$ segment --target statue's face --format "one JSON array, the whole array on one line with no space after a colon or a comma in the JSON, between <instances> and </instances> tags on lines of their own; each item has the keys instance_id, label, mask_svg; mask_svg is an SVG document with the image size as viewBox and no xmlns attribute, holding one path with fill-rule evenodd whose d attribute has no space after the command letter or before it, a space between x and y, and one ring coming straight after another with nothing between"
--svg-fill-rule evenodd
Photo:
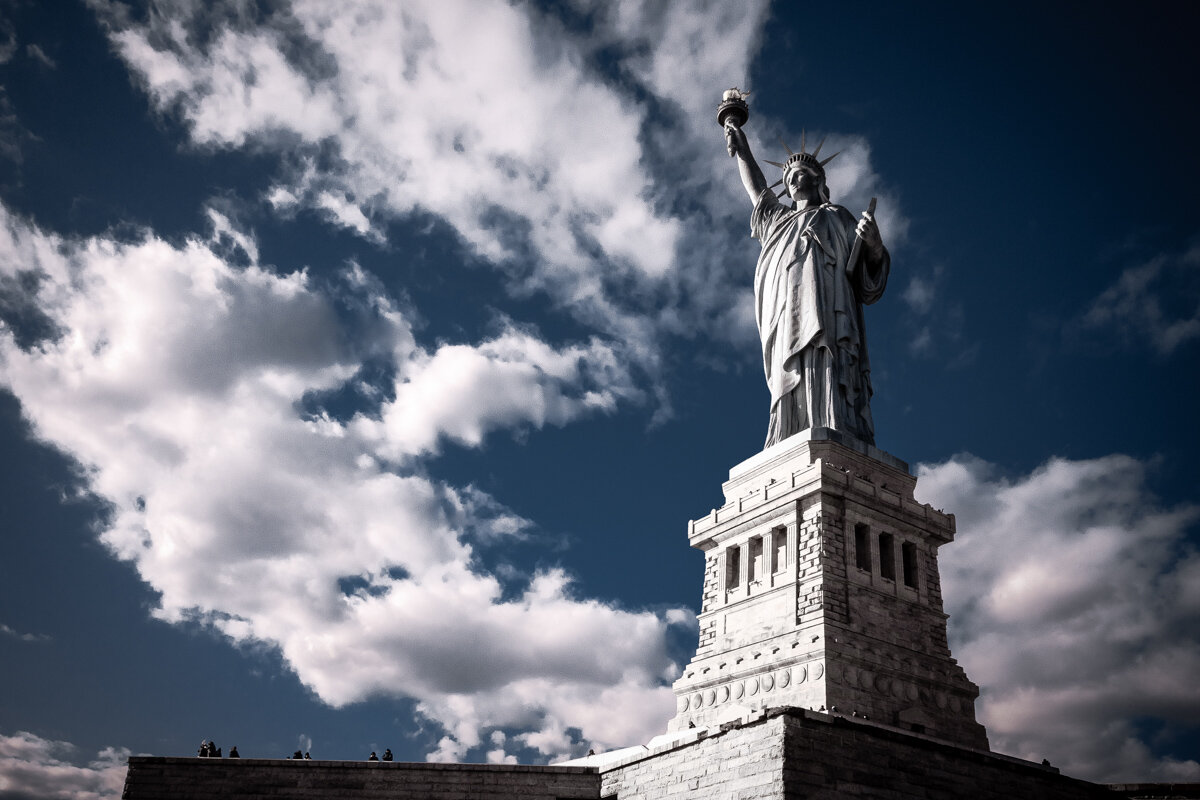
<instances>
[{"instance_id":1,"label":"statue's face","mask_svg":"<svg viewBox=\"0 0 1200 800\"><path fill-rule=\"evenodd\" d=\"M819 196L821 177L817 171L805 166L800 166L789 170L785 180L787 190L792 199L812 199Z\"/></svg>"}]
</instances>

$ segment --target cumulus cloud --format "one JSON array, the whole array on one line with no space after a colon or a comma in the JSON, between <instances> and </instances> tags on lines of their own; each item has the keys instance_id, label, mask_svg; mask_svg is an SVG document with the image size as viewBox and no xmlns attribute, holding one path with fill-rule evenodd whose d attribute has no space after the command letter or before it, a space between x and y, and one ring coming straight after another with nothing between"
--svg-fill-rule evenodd
<instances>
[{"instance_id":1,"label":"cumulus cloud","mask_svg":"<svg viewBox=\"0 0 1200 800\"><path fill-rule=\"evenodd\" d=\"M1200 672L1200 595L1195 588L1200 572L1200 556L1190 535L1200 517L1200 506L1162 507L1146 487L1147 464L1123 455L1080 461L1053 459L1026 476L1006 478L993 464L963 454L944 463L919 467L920 499L957 514L958 538L941 552L941 572L955 655L982 689L978 710L994 749L1036 761L1046 758L1069 774L1098 781L1197 781L1200 767L1194 755L1154 756L1147 737L1154 735L1154 751L1171 753L1171 742L1194 734L1200 708L1193 677Z\"/></svg>"},{"instance_id":2,"label":"cumulus cloud","mask_svg":"<svg viewBox=\"0 0 1200 800\"><path fill-rule=\"evenodd\" d=\"M384 452L397 456L433 451L439 438L445 438L476 447L489 430L514 427L526 421L538 428L546 424L561 426L589 411L613 411L621 399L633 399L639 394L611 347L596 339L586 345L556 349L528 333L509 329L498 337L477 346L445 345L434 353L415 356L407 366L395 400L385 405L378 425L363 419L358 429L377 434L385 444ZM579 396L568 393L565 388L582 385L592 387Z\"/></svg>"},{"instance_id":3,"label":"cumulus cloud","mask_svg":"<svg viewBox=\"0 0 1200 800\"><path fill-rule=\"evenodd\" d=\"M521 3L428 1L403 4L365 0L335 6L302 0L254 12L242 3L159 3L141 20L120 4L96 0L114 46L161 112L180 116L195 146L207 148L265 148L281 155L286 166L261 196L279 214L312 207L333 224L380 242L388 221L420 212L444 219L474 253L501 270L511 293L539 292L597 331L627 343L626 353L652 374L660 366L660 337L712 331L711 336L743 342L755 336L746 273L756 246L744 238L749 208L712 116L720 91L747 76L767 14L767 2L575 3L588 22L586 32ZM826 148L845 150L829 171L841 203L864 208L870 195L881 195L880 222L891 243L902 239L906 222L871 167L867 141L833 132ZM778 125L763 117L751 132L774 143Z\"/></svg>"},{"instance_id":4,"label":"cumulus cloud","mask_svg":"<svg viewBox=\"0 0 1200 800\"><path fill-rule=\"evenodd\" d=\"M324 701L338 706L389 693L415 698L422 713L447 729L447 751L460 755L482 744L489 729L507 729L513 742L557 755L585 742L542 734L571 724L587 742L607 747L648 738L672 712L666 632L679 616L626 610L575 594L568 574L550 567L514 589L481 566L475 546L526 533L530 523L475 487L452 487L423 473L420 459L446 438L474 447L493 431L560 425L583 415L608 412L637 395L602 340L556 348L506 324L492 340L426 349L416 344L408 321L361 271L350 268L339 287L320 290L303 271L285 273L255 262L235 268L218 254L224 242L237 241L243 257L258 252L250 237L216 214L213 236L169 244L147 233L136 241L72 240L45 234L4 213L0 223L0 275L35 275L28 291L51 322L45 336L21 343L10 329L0 328L0 382L17 396L37 435L77 459L89 488L109 505L101 540L160 594L156 615L167 621L200 620L239 642L268 642ZM379 407L338 418L301 401L353 383L365 357L389 358L396 374Z\"/></svg>"},{"instance_id":5,"label":"cumulus cloud","mask_svg":"<svg viewBox=\"0 0 1200 800\"><path fill-rule=\"evenodd\" d=\"M1181 254L1160 255L1144 263L1124 270L1115 283L1103 291L1093 302L1082 318L1084 327L1113 330L1130 346L1151 349L1166 357L1186 344L1200 337L1200 246L1195 246Z\"/></svg>"},{"instance_id":6,"label":"cumulus cloud","mask_svg":"<svg viewBox=\"0 0 1200 800\"><path fill-rule=\"evenodd\" d=\"M196 144L239 148L248 142L278 148L295 158L296 169L271 190L272 199L290 195L327 213L338 224L366 234L378 215L405 215L418 208L446 219L475 252L492 261L518 261L533 256L545 266L519 270L526 288L545 288L562 301L612 317L591 253L600 252L608 268L631 277L661 275L672 261L680 223L654 208L639 155L639 104L614 92L582 66L577 49L533 25L525 10L503 3L361 3L335 6L301 1L259 18L250 18L239 3L212 11L201 5L173 4L135 25L118 5L108 13L115 45L161 108L178 111L188 123ZM189 37L191 29L214 24L212 37Z\"/></svg>"},{"instance_id":7,"label":"cumulus cloud","mask_svg":"<svg viewBox=\"0 0 1200 800\"><path fill-rule=\"evenodd\" d=\"M119 798L123 788L128 757L131 753L128 749L108 747L97 753L95 758L82 767L74 762L75 746L67 742L44 739L32 733L21 731L10 736L0 735L0 796L8 800L98 800Z\"/></svg>"},{"instance_id":8,"label":"cumulus cloud","mask_svg":"<svg viewBox=\"0 0 1200 800\"><path fill-rule=\"evenodd\" d=\"M555 756L586 740L598 748L646 739L672 710L666 627L695 624L688 612L640 613L577 595L566 572L548 567L515 587L481 566L477 547L529 531L529 524L475 487L448 486L424 472L425 459L450 444L476 448L490 436L568 423L642 400L634 374L658 377L664 335L699 335L738 340L755 336L748 277L756 246L744 238L749 208L711 115L720 90L746 76L766 20L766 2L576 4L595 25L584 33L552 14L509 3L361 0L345 3L152 2L144 9L92 0L113 46L160 113L181 119L193 148L267 151L279 166L268 185L253 187L265 212L288 217L303 209L380 247L395 220L436 217L517 296L539 291L587 332L568 342L548 342L522 322L500 319L486 340L417 344L410 321L363 271L350 267L335 287L318 287L306 273L262 266L252 235L213 213L213 236L169 243L148 232L135 242L65 240L4 216L0 230L0 379L18 398L37 435L78 459L90 488L110 506L103 541L160 593L160 618L203 620L239 642L268 641L325 701L339 705L394 691L410 697L447 732L434 758L522 746ZM867 141L833 133L827 147L846 149L829 173L844 202L860 206L879 189ZM319 399L353 385L369 359L383 359L395 372L368 409L334 414ZM880 218L893 243L904 227L894 204L882 203ZM756 115L755 137L774 131L770 119Z\"/></svg>"}]
</instances>

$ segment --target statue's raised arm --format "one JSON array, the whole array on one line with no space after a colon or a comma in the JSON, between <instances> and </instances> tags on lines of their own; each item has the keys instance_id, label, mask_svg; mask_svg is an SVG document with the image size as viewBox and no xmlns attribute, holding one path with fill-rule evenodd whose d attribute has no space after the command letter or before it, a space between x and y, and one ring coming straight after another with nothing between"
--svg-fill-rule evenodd
<instances>
[{"instance_id":1,"label":"statue's raised arm","mask_svg":"<svg viewBox=\"0 0 1200 800\"><path fill-rule=\"evenodd\" d=\"M742 129L729 120L725 126L725 131L728 153L737 160L741 179L752 203L757 202L759 198L767 188L767 184L764 174L753 156L746 136Z\"/></svg>"},{"instance_id":2,"label":"statue's raised arm","mask_svg":"<svg viewBox=\"0 0 1200 800\"><path fill-rule=\"evenodd\" d=\"M752 203L756 203L768 186L762 171L753 156L747 138L741 128L748 121L749 107L745 100L749 93L740 90L735 87L725 91L717 113L718 123L724 128L727 152L738 161L739 170L743 183Z\"/></svg>"},{"instance_id":3,"label":"statue's raised arm","mask_svg":"<svg viewBox=\"0 0 1200 800\"><path fill-rule=\"evenodd\" d=\"M724 130L728 154L737 159L741 180L754 205L750 228L762 247L754 278L756 314L771 405L766 447L809 428L832 428L874 445L874 430L869 403L872 392L862 308L882 296L890 269L890 260L871 209L857 219L845 208L831 203L823 167L838 154L819 159L823 141L809 154L803 136L799 153L787 149L786 163L765 162L783 169L781 184L794 205L782 204L753 156L742 127L750 116L744 93L734 88L726 92L718 109L718 122Z\"/></svg>"}]
</instances>

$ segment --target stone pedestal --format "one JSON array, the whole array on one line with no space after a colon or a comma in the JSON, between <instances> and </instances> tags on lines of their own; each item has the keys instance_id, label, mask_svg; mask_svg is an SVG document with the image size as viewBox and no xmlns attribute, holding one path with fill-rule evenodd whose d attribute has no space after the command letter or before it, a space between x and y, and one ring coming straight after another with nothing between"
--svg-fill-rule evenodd
<instances>
[{"instance_id":1,"label":"stone pedestal","mask_svg":"<svg viewBox=\"0 0 1200 800\"><path fill-rule=\"evenodd\" d=\"M725 505L689 525L689 542L706 554L699 644L695 655L676 684L677 714L668 725L670 731L717 725L765 708L791 706L858 716L976 749L988 749L985 729L974 720L974 702L979 692L949 653L936 550L953 539L955 518L912 499L916 482L905 463L873 447L826 429L813 429L783 441L733 468L724 487Z\"/></svg>"}]
</instances>

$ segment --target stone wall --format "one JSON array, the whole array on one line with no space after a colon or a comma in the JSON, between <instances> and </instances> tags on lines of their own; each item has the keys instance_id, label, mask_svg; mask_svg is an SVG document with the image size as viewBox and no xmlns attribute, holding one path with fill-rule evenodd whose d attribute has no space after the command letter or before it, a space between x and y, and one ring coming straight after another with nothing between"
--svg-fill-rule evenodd
<instances>
[{"instance_id":1,"label":"stone wall","mask_svg":"<svg viewBox=\"0 0 1200 800\"><path fill-rule=\"evenodd\" d=\"M897 800L1111 800L1117 797L1197 797L1164 785L1123 787L1121 792L1061 775L1053 768L979 750L960 747L881 724L792 708L776 709L713 730L681 732L677 740L611 763L598 756L594 765L553 767L236 759L163 758L131 757L124 796L130 800L208 800L216 798L335 800L390 798L394 800L602 800L831 800L838 798Z\"/></svg>"},{"instance_id":2,"label":"stone wall","mask_svg":"<svg viewBox=\"0 0 1200 800\"><path fill-rule=\"evenodd\" d=\"M667 747L613 766L602 766L601 797L619 800L647 800L678 797L693 800L784 800L854 798L945 800L1097 800L1116 796L1105 787L1062 776L1055 769L987 752L960 747L879 724L791 708L771 710L752 721L727 726L700 739L675 747Z\"/></svg>"},{"instance_id":3,"label":"stone wall","mask_svg":"<svg viewBox=\"0 0 1200 800\"><path fill-rule=\"evenodd\" d=\"M724 556L722 551L712 550L706 554L701 608L706 610L716 606L724 596L725 588L721 581L723 574L722 563ZM715 617L711 617L700 624L697 648L697 653L707 653L716 645L717 633L717 621Z\"/></svg>"},{"instance_id":4,"label":"stone wall","mask_svg":"<svg viewBox=\"0 0 1200 800\"><path fill-rule=\"evenodd\" d=\"M123 799L132 800L213 800L217 798L323 800L383 798L394 800L555 800L599 798L600 779L595 767L558 767L311 760L130 757Z\"/></svg>"},{"instance_id":5,"label":"stone wall","mask_svg":"<svg viewBox=\"0 0 1200 800\"><path fill-rule=\"evenodd\" d=\"M660 798L747 800L758 798L784 798L784 723L782 717L772 717L753 724L725 726L724 730L681 746L664 748L622 764L602 768L601 798L618 800L656 800Z\"/></svg>"},{"instance_id":6,"label":"stone wall","mask_svg":"<svg viewBox=\"0 0 1200 800\"><path fill-rule=\"evenodd\" d=\"M890 728L850 719L790 710L781 715L784 728L784 780L788 798L925 798L929 800L954 800L960 798L975 800L1082 800L1114 797L1108 788L1060 775L1056 769L988 752L964 748Z\"/></svg>"}]
</instances>

